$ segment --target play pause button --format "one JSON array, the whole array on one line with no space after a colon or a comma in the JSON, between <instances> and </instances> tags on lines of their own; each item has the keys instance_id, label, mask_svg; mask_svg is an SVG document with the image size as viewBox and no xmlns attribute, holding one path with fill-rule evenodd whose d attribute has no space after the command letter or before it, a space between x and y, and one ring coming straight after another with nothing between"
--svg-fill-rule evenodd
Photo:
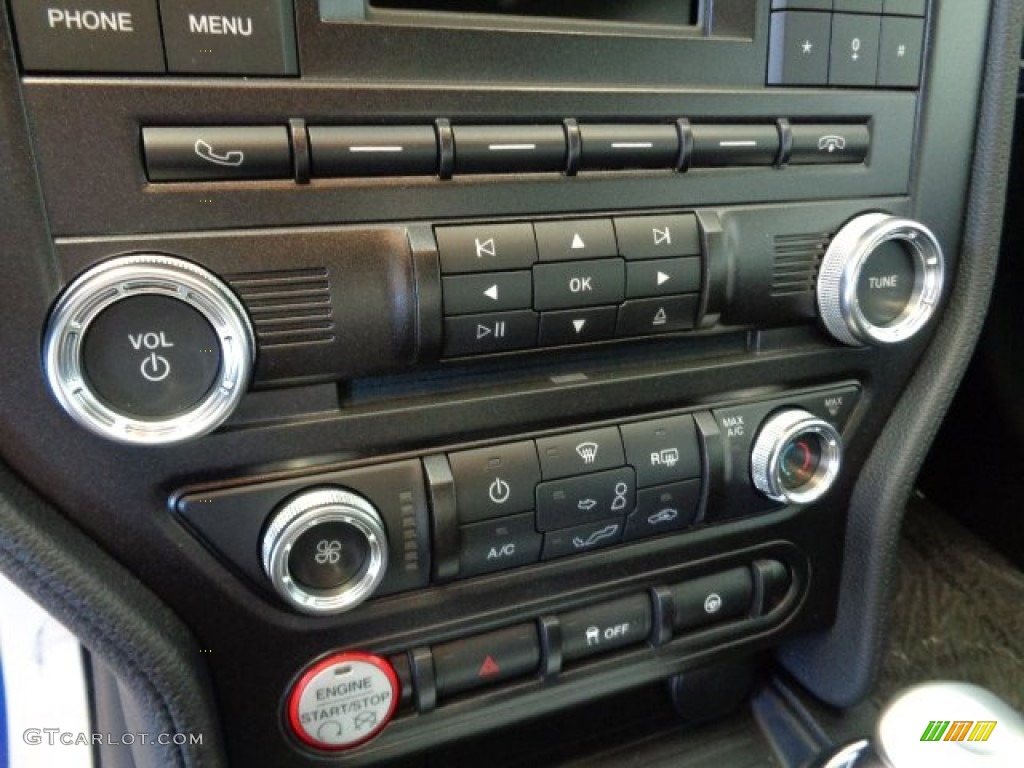
<instances>
[{"instance_id":1,"label":"play pause button","mask_svg":"<svg viewBox=\"0 0 1024 768\"><path fill-rule=\"evenodd\" d=\"M536 343L538 320L537 314L528 310L468 315L445 318L445 331L444 356L448 357L496 353L531 347Z\"/></svg>"},{"instance_id":2,"label":"play pause button","mask_svg":"<svg viewBox=\"0 0 1024 768\"><path fill-rule=\"evenodd\" d=\"M541 314L539 346L554 346L585 343L610 339L615 333L617 311L616 307L600 307L576 310L547 312Z\"/></svg>"}]
</instances>

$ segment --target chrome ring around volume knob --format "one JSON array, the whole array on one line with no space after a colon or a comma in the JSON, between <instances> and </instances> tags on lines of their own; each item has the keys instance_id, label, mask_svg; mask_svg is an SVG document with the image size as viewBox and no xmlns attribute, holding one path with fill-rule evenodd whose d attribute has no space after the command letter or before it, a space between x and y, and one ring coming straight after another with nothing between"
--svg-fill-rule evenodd
<instances>
[{"instance_id":1,"label":"chrome ring around volume knob","mask_svg":"<svg viewBox=\"0 0 1024 768\"><path fill-rule=\"evenodd\" d=\"M936 310L944 283L944 258L941 246L933 233L925 226L915 221L882 213L860 215L844 225L830 243L821 266L816 289L818 309L825 328L836 340L851 346L896 344L908 340L925 326Z\"/></svg>"},{"instance_id":2,"label":"chrome ring around volume knob","mask_svg":"<svg viewBox=\"0 0 1024 768\"><path fill-rule=\"evenodd\" d=\"M74 420L97 435L126 444L153 445L177 443L209 433L230 416L247 390L255 360L255 337L241 300L217 277L197 264L161 254L134 254L111 259L89 269L66 288L51 311L44 338L43 363L50 388L58 402Z\"/></svg>"},{"instance_id":3,"label":"chrome ring around volume knob","mask_svg":"<svg viewBox=\"0 0 1024 768\"><path fill-rule=\"evenodd\" d=\"M301 492L277 510L264 534L262 544L262 562L264 570L278 594L300 612L315 615L335 614L350 610L370 597L385 577L388 561L387 534L378 512L368 499L338 487L320 487Z\"/></svg>"},{"instance_id":4,"label":"chrome ring around volume knob","mask_svg":"<svg viewBox=\"0 0 1024 768\"><path fill-rule=\"evenodd\" d=\"M842 438L831 424L801 409L787 409L771 415L762 425L755 440L751 456L751 473L754 486L761 494L774 501L793 504L807 504L818 500L831 488L839 474L842 458Z\"/></svg>"}]
</instances>

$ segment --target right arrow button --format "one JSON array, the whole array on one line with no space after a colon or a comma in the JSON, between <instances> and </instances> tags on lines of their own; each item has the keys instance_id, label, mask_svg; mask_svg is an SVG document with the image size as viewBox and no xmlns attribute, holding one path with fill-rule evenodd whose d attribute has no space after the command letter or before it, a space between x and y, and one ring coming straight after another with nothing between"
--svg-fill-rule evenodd
<instances>
[{"instance_id":1,"label":"right arrow button","mask_svg":"<svg viewBox=\"0 0 1024 768\"><path fill-rule=\"evenodd\" d=\"M701 289L701 259L693 258L660 259L647 261L626 261L626 298L636 298L675 295L685 293L698 293Z\"/></svg>"}]
</instances>

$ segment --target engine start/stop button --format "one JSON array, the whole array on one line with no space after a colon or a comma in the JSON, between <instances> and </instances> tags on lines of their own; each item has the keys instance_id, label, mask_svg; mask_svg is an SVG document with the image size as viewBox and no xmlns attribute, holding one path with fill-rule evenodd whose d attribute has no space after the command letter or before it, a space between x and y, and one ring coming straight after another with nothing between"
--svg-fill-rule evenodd
<instances>
[{"instance_id":1,"label":"engine start/stop button","mask_svg":"<svg viewBox=\"0 0 1024 768\"><path fill-rule=\"evenodd\" d=\"M400 689L397 677L389 662L377 656L355 652L333 654L314 665L304 673L292 690L288 704L288 721L295 735L305 743L319 749L339 751L359 746L377 735L390 721L398 704Z\"/></svg>"}]
</instances>

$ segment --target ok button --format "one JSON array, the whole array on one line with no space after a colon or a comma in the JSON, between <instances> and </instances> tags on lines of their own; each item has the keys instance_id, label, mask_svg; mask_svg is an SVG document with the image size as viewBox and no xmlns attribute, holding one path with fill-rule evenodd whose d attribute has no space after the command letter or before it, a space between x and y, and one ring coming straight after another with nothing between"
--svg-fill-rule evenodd
<instances>
[{"instance_id":1,"label":"ok button","mask_svg":"<svg viewBox=\"0 0 1024 768\"><path fill-rule=\"evenodd\" d=\"M620 303L625 297L625 270L623 259L606 259L535 265L533 269L534 283L534 303L537 310L566 309Z\"/></svg>"}]
</instances>

